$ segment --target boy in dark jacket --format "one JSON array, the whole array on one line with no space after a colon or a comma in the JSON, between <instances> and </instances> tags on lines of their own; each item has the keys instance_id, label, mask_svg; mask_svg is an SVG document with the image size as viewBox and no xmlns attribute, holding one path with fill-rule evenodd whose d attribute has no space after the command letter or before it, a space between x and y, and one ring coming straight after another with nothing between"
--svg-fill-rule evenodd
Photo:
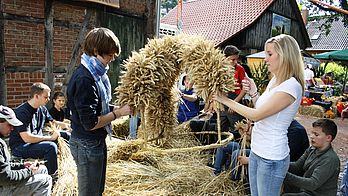
<instances>
[{"instance_id":1,"label":"boy in dark jacket","mask_svg":"<svg viewBox=\"0 0 348 196\"><path fill-rule=\"evenodd\" d=\"M310 135L311 145L300 158L300 159L295 162L291 162L290 165L289 170L284 181L284 192L283 196L302 195L321 196L335 196L337 193L337 184L340 166L340 161L336 153L332 148L331 144L337 133L337 126L332 120L326 119L320 119L312 123L313 128Z\"/></svg>"}]
</instances>

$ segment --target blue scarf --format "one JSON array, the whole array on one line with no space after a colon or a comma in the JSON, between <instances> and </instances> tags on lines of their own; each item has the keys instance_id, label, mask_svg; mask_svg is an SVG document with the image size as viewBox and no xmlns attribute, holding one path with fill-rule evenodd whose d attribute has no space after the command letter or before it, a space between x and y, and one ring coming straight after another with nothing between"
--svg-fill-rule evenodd
<instances>
[{"instance_id":1,"label":"blue scarf","mask_svg":"<svg viewBox=\"0 0 348 196\"><path fill-rule=\"evenodd\" d=\"M111 85L107 73L109 66L104 66L100 61L100 60L93 56L89 56L84 53L81 57L81 64L86 67L93 77L96 83L99 94L101 98L102 107L102 111L101 114L104 115L110 112L109 103L111 100ZM110 123L105 126L106 130L110 137L111 137L112 129L111 123Z\"/></svg>"}]
</instances>

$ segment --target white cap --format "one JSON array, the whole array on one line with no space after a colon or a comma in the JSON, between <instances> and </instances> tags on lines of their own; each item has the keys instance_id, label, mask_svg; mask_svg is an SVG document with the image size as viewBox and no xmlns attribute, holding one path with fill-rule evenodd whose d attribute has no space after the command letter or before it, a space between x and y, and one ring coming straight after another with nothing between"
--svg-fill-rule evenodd
<instances>
[{"instance_id":1,"label":"white cap","mask_svg":"<svg viewBox=\"0 0 348 196\"><path fill-rule=\"evenodd\" d=\"M312 64L307 64L307 67L310 69L312 69Z\"/></svg>"},{"instance_id":2,"label":"white cap","mask_svg":"<svg viewBox=\"0 0 348 196\"><path fill-rule=\"evenodd\" d=\"M19 126L24 124L19 120L17 119L15 114L13 110L11 108L4 106L0 105L0 118L4 119L10 124L14 126Z\"/></svg>"}]
</instances>

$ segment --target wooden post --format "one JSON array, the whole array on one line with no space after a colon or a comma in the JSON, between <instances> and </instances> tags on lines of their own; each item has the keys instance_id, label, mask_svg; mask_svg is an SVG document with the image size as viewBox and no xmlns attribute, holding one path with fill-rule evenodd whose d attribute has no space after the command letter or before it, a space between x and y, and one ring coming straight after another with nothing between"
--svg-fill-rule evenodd
<instances>
[{"instance_id":1,"label":"wooden post","mask_svg":"<svg viewBox=\"0 0 348 196\"><path fill-rule=\"evenodd\" d=\"M81 29L79 33L76 41L74 45L73 50L71 54L71 58L69 63L67 67L67 69L63 82L62 92L65 93L66 89L66 87L72 75L75 68L75 65L77 65L77 61L79 56L79 52L85 36L87 31L88 24L92 15L93 11L91 8L87 8L86 13Z\"/></svg>"},{"instance_id":2,"label":"wooden post","mask_svg":"<svg viewBox=\"0 0 348 196\"><path fill-rule=\"evenodd\" d=\"M6 81L5 64L5 60L4 35L4 19L2 10L2 0L0 3L0 104L5 105L7 105L7 96Z\"/></svg>"},{"instance_id":3,"label":"wooden post","mask_svg":"<svg viewBox=\"0 0 348 196\"><path fill-rule=\"evenodd\" d=\"M53 0L46 0L45 3L45 17L44 21L45 37L45 83L51 88L52 92L54 87L53 62L53 8L52 3L53 5Z\"/></svg>"}]
</instances>

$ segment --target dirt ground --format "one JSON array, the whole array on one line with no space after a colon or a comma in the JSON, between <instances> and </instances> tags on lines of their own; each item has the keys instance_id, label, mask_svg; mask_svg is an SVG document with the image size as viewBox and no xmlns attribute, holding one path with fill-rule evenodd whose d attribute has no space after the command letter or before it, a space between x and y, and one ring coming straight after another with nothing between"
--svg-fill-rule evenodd
<instances>
[{"instance_id":1,"label":"dirt ground","mask_svg":"<svg viewBox=\"0 0 348 196\"><path fill-rule=\"evenodd\" d=\"M333 146L341 161L341 172L343 171L344 167L345 166L348 159L348 119L343 120L343 122L340 118L331 119L334 120L338 127L338 133L334 141L333 142ZM303 125L306 128L308 135L312 127L311 123L318 119L318 118L310 116L298 115L297 115L295 119Z\"/></svg>"}]
</instances>

